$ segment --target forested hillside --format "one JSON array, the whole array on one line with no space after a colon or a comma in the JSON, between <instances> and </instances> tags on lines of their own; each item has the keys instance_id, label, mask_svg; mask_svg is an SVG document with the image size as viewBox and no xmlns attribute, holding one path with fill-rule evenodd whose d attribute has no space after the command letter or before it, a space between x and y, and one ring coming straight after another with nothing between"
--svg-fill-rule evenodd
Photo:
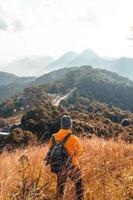
<instances>
[{"instance_id":1,"label":"forested hillside","mask_svg":"<svg viewBox=\"0 0 133 200\"><path fill-rule=\"evenodd\" d=\"M133 82L126 78L122 77L115 73L105 70L99 69L95 69L89 66L85 66L81 67L71 68L66 68L52 72L48 74L43 76L35 81L35 83L40 84L50 83L54 82L63 84L64 89L71 89L75 86L78 90L81 96L90 98L103 102L117 106L123 109L133 111L133 103L132 105L133 97Z\"/></svg>"},{"instance_id":2,"label":"forested hillside","mask_svg":"<svg viewBox=\"0 0 133 200\"><path fill-rule=\"evenodd\" d=\"M3 86L5 86L13 82L17 79L17 78L18 77L13 74L8 73L4 72L0 72L0 87Z\"/></svg>"},{"instance_id":3,"label":"forested hillside","mask_svg":"<svg viewBox=\"0 0 133 200\"><path fill-rule=\"evenodd\" d=\"M4 82L1 80L5 77L1 78L0 93L1 94L0 97L0 101L1 103L4 102L4 101L12 96L19 94L21 91L22 93L24 89L30 85L30 83L34 81L35 79L35 77L18 77L14 75L12 75L10 76L14 78L13 79L9 79L9 77L6 77ZM2 83L6 83L6 85L2 85Z\"/></svg>"},{"instance_id":4,"label":"forested hillside","mask_svg":"<svg viewBox=\"0 0 133 200\"><path fill-rule=\"evenodd\" d=\"M51 72L40 77L35 79L34 77L32 78L16 78L16 81L13 82L5 86L1 86L0 89L1 97L0 95L0 100L1 102L5 100L11 96L13 96L23 91L26 87L37 86L45 84L50 84L50 85L54 83L62 85L62 90L66 91L71 89L74 87L78 88L79 95L85 97L94 99L103 102L110 104L112 104L116 106L126 110L133 111L133 82L126 78L122 77L115 73L106 70L98 69L93 68L89 66L81 66L83 67L79 67L65 68Z\"/></svg>"}]
</instances>

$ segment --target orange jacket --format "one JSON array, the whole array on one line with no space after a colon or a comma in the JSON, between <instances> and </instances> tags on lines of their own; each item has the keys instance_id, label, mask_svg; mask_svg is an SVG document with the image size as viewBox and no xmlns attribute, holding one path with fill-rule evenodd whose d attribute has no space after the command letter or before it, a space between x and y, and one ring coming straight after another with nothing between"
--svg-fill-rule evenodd
<instances>
[{"instance_id":1,"label":"orange jacket","mask_svg":"<svg viewBox=\"0 0 133 200\"><path fill-rule=\"evenodd\" d=\"M81 144L79 138L74 135L71 135L70 137L64 145L64 147L69 155L70 156L72 157L72 163L74 166L78 166L79 165L78 161L79 157L82 153L82 149ZM73 132L69 129L70 130L60 129L60 131L58 133L54 134L56 142L58 143L62 141L67 134L71 133ZM49 148L51 148L52 144L52 140L50 138L49 144Z\"/></svg>"}]
</instances>

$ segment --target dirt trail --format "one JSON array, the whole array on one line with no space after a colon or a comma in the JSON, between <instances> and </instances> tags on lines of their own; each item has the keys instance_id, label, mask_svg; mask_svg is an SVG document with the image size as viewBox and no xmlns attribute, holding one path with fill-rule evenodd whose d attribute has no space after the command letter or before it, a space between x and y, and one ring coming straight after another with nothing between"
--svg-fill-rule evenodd
<instances>
[{"instance_id":1,"label":"dirt trail","mask_svg":"<svg viewBox=\"0 0 133 200\"><path fill-rule=\"evenodd\" d=\"M57 107L58 107L60 103L62 100L66 100L75 90L77 88L73 87L75 88L71 89L71 91L65 95L64 96L60 95L57 95L56 97L52 102L53 105Z\"/></svg>"}]
</instances>

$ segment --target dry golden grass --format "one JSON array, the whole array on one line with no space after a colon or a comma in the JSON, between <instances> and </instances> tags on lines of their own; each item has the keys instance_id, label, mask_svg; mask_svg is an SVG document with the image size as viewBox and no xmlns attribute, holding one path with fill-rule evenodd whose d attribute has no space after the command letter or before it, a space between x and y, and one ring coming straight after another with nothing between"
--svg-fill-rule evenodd
<instances>
[{"instance_id":1,"label":"dry golden grass","mask_svg":"<svg viewBox=\"0 0 133 200\"><path fill-rule=\"evenodd\" d=\"M107 141L100 139L95 138L90 140L81 139L84 150L84 154L80 159L80 163L84 180L85 192L85 200L129 200L133 199L133 190L132 192L133 184L133 146L122 142ZM43 160L44 156L47 151L47 145L43 145L41 146L37 146L29 147L24 150L17 150L13 153L3 152L0 156L0 200L6 200L10 199L15 200L29 200L34 199L41 200L50 200L55 199L56 187L56 178L54 174L51 174L49 168L44 165ZM66 186L64 198L66 200L75 200L74 195L75 191L72 183L69 180Z\"/></svg>"}]
</instances>

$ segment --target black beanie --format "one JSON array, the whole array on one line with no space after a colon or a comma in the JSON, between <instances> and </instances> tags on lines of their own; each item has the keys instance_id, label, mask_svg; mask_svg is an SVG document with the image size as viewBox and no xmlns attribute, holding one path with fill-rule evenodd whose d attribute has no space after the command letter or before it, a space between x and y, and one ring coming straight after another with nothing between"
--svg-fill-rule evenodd
<instances>
[{"instance_id":1,"label":"black beanie","mask_svg":"<svg viewBox=\"0 0 133 200\"><path fill-rule=\"evenodd\" d=\"M71 129L72 127L72 120L70 116L63 115L61 119L61 128L64 129Z\"/></svg>"}]
</instances>

